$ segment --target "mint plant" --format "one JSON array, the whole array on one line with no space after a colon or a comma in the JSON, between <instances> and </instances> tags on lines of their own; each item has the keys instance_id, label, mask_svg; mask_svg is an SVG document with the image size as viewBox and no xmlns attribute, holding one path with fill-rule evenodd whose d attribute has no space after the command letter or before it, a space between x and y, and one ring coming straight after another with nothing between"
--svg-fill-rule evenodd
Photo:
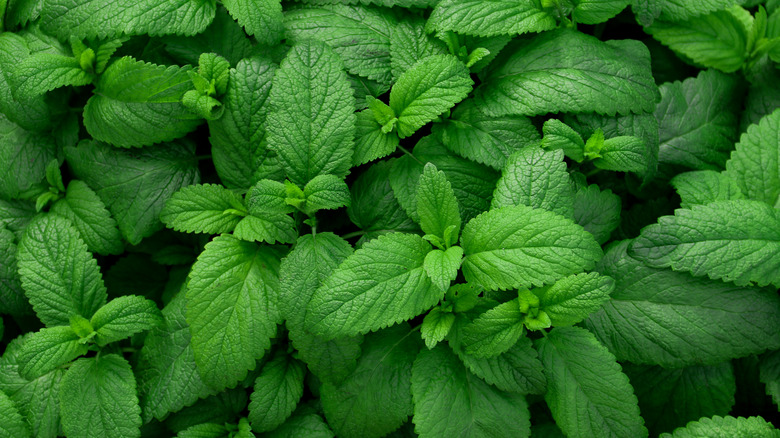
<instances>
[{"instance_id":1,"label":"mint plant","mask_svg":"<svg viewBox=\"0 0 780 438\"><path fill-rule=\"evenodd\" d=\"M780 392L780 2L774 0L177 0L0 0L0 277L0 437L72 438L425 437L777 437Z\"/></svg>"}]
</instances>

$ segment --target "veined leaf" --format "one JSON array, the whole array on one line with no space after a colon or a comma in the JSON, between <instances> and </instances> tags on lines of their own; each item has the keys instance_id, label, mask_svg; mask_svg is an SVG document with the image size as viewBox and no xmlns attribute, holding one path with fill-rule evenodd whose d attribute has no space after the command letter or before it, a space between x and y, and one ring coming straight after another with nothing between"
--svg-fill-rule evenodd
<instances>
[{"instance_id":1,"label":"veined leaf","mask_svg":"<svg viewBox=\"0 0 780 438\"><path fill-rule=\"evenodd\" d=\"M294 411L304 391L304 376L307 370L303 363L283 352L277 352L271 360L264 365L254 384L254 389L249 406L249 418L254 432L263 432L272 430L282 424Z\"/></svg>"},{"instance_id":2,"label":"veined leaf","mask_svg":"<svg viewBox=\"0 0 780 438\"><path fill-rule=\"evenodd\" d=\"M540 299L539 308L548 315L554 326L564 326L576 324L583 320L589 315L600 309L605 302L609 300L610 294L614 289L616 283L611 277L592 273L575 275L564 278L556 282L551 286L532 290Z\"/></svg>"},{"instance_id":3,"label":"veined leaf","mask_svg":"<svg viewBox=\"0 0 780 438\"><path fill-rule=\"evenodd\" d=\"M458 203L451 186L444 173L437 170L435 165L427 163L419 180L416 193L418 214L422 230L427 234L438 237L447 247L457 242L461 226L461 219Z\"/></svg>"},{"instance_id":4,"label":"veined leaf","mask_svg":"<svg viewBox=\"0 0 780 438\"><path fill-rule=\"evenodd\" d=\"M745 198L737 183L728 172L718 172L711 170L703 170L681 173L674 177L670 182L677 192L681 199L681 207L686 208L690 208L695 205L705 205L717 201L722 201Z\"/></svg>"},{"instance_id":5,"label":"veined leaf","mask_svg":"<svg viewBox=\"0 0 780 438\"><path fill-rule=\"evenodd\" d=\"M0 196L6 199L18 198L24 192L44 180L46 164L59 156L56 141L50 134L28 131L10 121L0 113L0 162L8 169L0 175Z\"/></svg>"},{"instance_id":6,"label":"veined leaf","mask_svg":"<svg viewBox=\"0 0 780 438\"><path fill-rule=\"evenodd\" d=\"M115 298L99 309L92 317L91 323L96 333L95 340L98 345L102 347L109 343L124 339L134 334L154 328L163 322L162 315L154 302L143 297L135 295L127 295Z\"/></svg>"},{"instance_id":7,"label":"veined leaf","mask_svg":"<svg viewBox=\"0 0 780 438\"><path fill-rule=\"evenodd\" d=\"M18 354L19 370L19 375L28 380L33 380L87 353L87 346L80 342L80 338L70 326L58 326L43 329L30 335L23 344Z\"/></svg>"},{"instance_id":8,"label":"veined leaf","mask_svg":"<svg viewBox=\"0 0 780 438\"><path fill-rule=\"evenodd\" d=\"M21 278L18 271L17 254L17 246L14 242L15 238L13 233L0 224L0 258L0 313L16 315L24 315L32 313L32 308L31 308L21 283Z\"/></svg>"},{"instance_id":9,"label":"veined leaf","mask_svg":"<svg viewBox=\"0 0 780 438\"><path fill-rule=\"evenodd\" d=\"M523 316L517 299L513 299L497 306L480 315L469 324L463 327L459 339L459 343L463 348L465 353L480 358L494 357L509 350L520 338L524 333Z\"/></svg>"},{"instance_id":10,"label":"veined leaf","mask_svg":"<svg viewBox=\"0 0 780 438\"><path fill-rule=\"evenodd\" d=\"M188 232L198 232L210 234L219 234L232 231L241 220L241 216L225 212L230 209L243 209L243 201L239 195L221 186L213 184L203 184L184 187L172 195L168 200L160 213L160 218L163 223L177 231Z\"/></svg>"},{"instance_id":11,"label":"veined leaf","mask_svg":"<svg viewBox=\"0 0 780 438\"><path fill-rule=\"evenodd\" d=\"M703 418L697 421L693 421L689 423L683 428L679 428L670 434L662 434L660 438L695 438L703 436L714 438L725 438L737 436L748 436L758 438L774 438L780 435L771 423L766 422L762 417L737 418L729 416L722 417L718 416L714 416L711 418Z\"/></svg>"},{"instance_id":12,"label":"veined leaf","mask_svg":"<svg viewBox=\"0 0 780 438\"><path fill-rule=\"evenodd\" d=\"M51 116L51 111L42 94L30 99L18 100L14 98L11 83L13 75L13 67L20 59L24 59L30 55L30 50L24 38L12 32L5 32L0 35L0 111L10 120L27 130L40 130L50 128L52 123Z\"/></svg>"},{"instance_id":13,"label":"veined leaf","mask_svg":"<svg viewBox=\"0 0 780 438\"><path fill-rule=\"evenodd\" d=\"M80 86L92 83L92 77L82 69L77 58L47 53L37 53L23 60L15 67L12 82L14 86L14 94L17 99L26 100L63 86Z\"/></svg>"},{"instance_id":14,"label":"veined leaf","mask_svg":"<svg viewBox=\"0 0 780 438\"><path fill-rule=\"evenodd\" d=\"M440 55L448 53L446 47L442 42L425 32L425 21L422 17L412 16L408 16L393 27L390 37L390 55L392 76L396 80L407 70L420 60L435 55Z\"/></svg>"},{"instance_id":15,"label":"veined leaf","mask_svg":"<svg viewBox=\"0 0 780 438\"><path fill-rule=\"evenodd\" d=\"M13 401L2 391L0 391L0 437L5 438L15 438L30 437L30 431L22 416L19 413Z\"/></svg>"},{"instance_id":16,"label":"veined leaf","mask_svg":"<svg viewBox=\"0 0 780 438\"><path fill-rule=\"evenodd\" d=\"M621 12L632 0L573 0L576 5L572 13L572 17L577 23L592 24L596 24L606 21Z\"/></svg>"},{"instance_id":17,"label":"veined leaf","mask_svg":"<svg viewBox=\"0 0 780 438\"><path fill-rule=\"evenodd\" d=\"M574 196L574 219L577 224L581 225L584 229L592 234L599 244L603 244L608 241L613 231L620 225L622 200L609 189L602 191L594 184L583 188L577 191Z\"/></svg>"},{"instance_id":18,"label":"veined leaf","mask_svg":"<svg viewBox=\"0 0 780 438\"><path fill-rule=\"evenodd\" d=\"M253 35L260 43L268 46L272 46L280 41L283 35L284 29L282 7L279 0L227 0L222 3L230 13L246 30L249 35Z\"/></svg>"},{"instance_id":19,"label":"veined leaf","mask_svg":"<svg viewBox=\"0 0 780 438\"><path fill-rule=\"evenodd\" d=\"M771 114L761 119L758 125L749 126L747 133L743 134L732 155L730 160L726 163L728 176L735 180L742 191L748 198L762 201L774 207L780 207L780 147L778 143L780 139L780 110L776 110Z\"/></svg>"},{"instance_id":20,"label":"veined leaf","mask_svg":"<svg viewBox=\"0 0 780 438\"><path fill-rule=\"evenodd\" d=\"M555 18L544 10L540 0L517 1L509 0L443 0L437 4L429 19L427 26L429 30L445 31L449 30L464 34L482 36L507 35L514 35L529 32L539 32L553 29L557 26Z\"/></svg>"}]
</instances>

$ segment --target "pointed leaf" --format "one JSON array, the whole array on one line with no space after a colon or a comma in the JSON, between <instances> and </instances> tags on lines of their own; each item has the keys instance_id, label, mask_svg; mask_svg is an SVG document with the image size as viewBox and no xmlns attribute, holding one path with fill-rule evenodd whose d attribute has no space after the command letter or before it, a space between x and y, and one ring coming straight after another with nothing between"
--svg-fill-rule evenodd
<instances>
[{"instance_id":1,"label":"pointed leaf","mask_svg":"<svg viewBox=\"0 0 780 438\"><path fill-rule=\"evenodd\" d=\"M423 265L426 273L433 283L441 290L447 290L451 282L456 279L463 257L463 249L457 246L453 246L445 250L434 249L426 255Z\"/></svg>"},{"instance_id":2,"label":"pointed leaf","mask_svg":"<svg viewBox=\"0 0 780 438\"><path fill-rule=\"evenodd\" d=\"M711 418L703 418L697 421L693 421L689 423L683 428L679 428L670 434L662 434L661 438L696 438L704 436L711 438L724 438L738 436L748 436L758 438L773 438L779 436L778 432L771 423L767 422L762 417L750 417L746 418L742 417L737 418L729 416L722 417L718 416L714 416Z\"/></svg>"},{"instance_id":3,"label":"pointed leaf","mask_svg":"<svg viewBox=\"0 0 780 438\"><path fill-rule=\"evenodd\" d=\"M419 180L416 193L418 214L422 230L427 234L439 237L444 242L446 230L453 226L452 241L445 242L445 245L450 245L457 241L461 225L461 219L458 203L451 186L444 173L437 170L435 165L427 163Z\"/></svg>"},{"instance_id":4,"label":"pointed leaf","mask_svg":"<svg viewBox=\"0 0 780 438\"><path fill-rule=\"evenodd\" d=\"M80 337L68 326L60 326L56 327L46 328L32 334L23 344L18 354L18 360L20 364L19 373L22 377L28 380L33 380L87 353L87 346L80 342Z\"/></svg>"},{"instance_id":5,"label":"pointed leaf","mask_svg":"<svg viewBox=\"0 0 780 438\"><path fill-rule=\"evenodd\" d=\"M312 214L317 211L325 209L337 209L344 206L348 206L350 202L350 197L349 188L344 180L334 175L319 175L310 181L304 188L304 193L306 200L306 210Z\"/></svg>"},{"instance_id":6,"label":"pointed leaf","mask_svg":"<svg viewBox=\"0 0 780 438\"><path fill-rule=\"evenodd\" d=\"M524 315L519 306L518 300L514 299L498 305L479 316L463 328L460 336L459 341L465 352L478 358L485 358L494 357L506 351L516 344L524 332L523 319Z\"/></svg>"},{"instance_id":7,"label":"pointed leaf","mask_svg":"<svg viewBox=\"0 0 780 438\"><path fill-rule=\"evenodd\" d=\"M761 119L758 125L749 126L747 133L743 134L736 148L727 164L727 174L736 181L741 190L748 198L765 202L774 207L780 206L780 147L778 143L780 136L780 110L776 110L771 114Z\"/></svg>"},{"instance_id":8,"label":"pointed leaf","mask_svg":"<svg viewBox=\"0 0 780 438\"><path fill-rule=\"evenodd\" d=\"M455 314L451 312L444 312L441 307L437 306L430 310L423 320L421 327L421 336L425 342L427 348L432 349L438 343L445 339L455 321Z\"/></svg>"},{"instance_id":9,"label":"pointed leaf","mask_svg":"<svg viewBox=\"0 0 780 438\"><path fill-rule=\"evenodd\" d=\"M129 337L134 334L154 328L163 322L162 315L154 302L143 297L135 295L126 295L114 299L101 308L93 315L91 323L97 334L94 341L101 347L113 342Z\"/></svg>"},{"instance_id":10,"label":"pointed leaf","mask_svg":"<svg viewBox=\"0 0 780 438\"><path fill-rule=\"evenodd\" d=\"M306 370L305 364L284 353L277 353L271 360L264 365L254 384L254 389L249 406L249 418L254 432L263 432L273 430L284 422L294 410L303 394L304 388L304 377Z\"/></svg>"},{"instance_id":11,"label":"pointed leaf","mask_svg":"<svg viewBox=\"0 0 780 438\"><path fill-rule=\"evenodd\" d=\"M11 399L2 391L0 391L0 437L5 438L25 438L30 436L30 430Z\"/></svg>"},{"instance_id":12,"label":"pointed leaf","mask_svg":"<svg viewBox=\"0 0 780 438\"><path fill-rule=\"evenodd\" d=\"M47 53L36 53L20 62L15 68L12 81L14 85L14 95L21 100L27 100L55 89L66 86L80 86L92 83L92 77L82 69L77 58Z\"/></svg>"},{"instance_id":13,"label":"pointed leaf","mask_svg":"<svg viewBox=\"0 0 780 438\"><path fill-rule=\"evenodd\" d=\"M677 192L681 199L681 207L686 208L690 208L695 205L705 205L717 201L722 201L745 198L736 181L729 172L718 172L711 170L703 170L681 173L674 177L670 182Z\"/></svg>"},{"instance_id":14,"label":"pointed leaf","mask_svg":"<svg viewBox=\"0 0 780 438\"><path fill-rule=\"evenodd\" d=\"M226 210L231 209L243 208L243 202L240 196L222 186L214 184L204 184L184 187L172 195L167 201L160 214L161 221L168 227L180 232L197 232L209 234L219 234L232 231L242 218L237 215L227 213Z\"/></svg>"},{"instance_id":15,"label":"pointed leaf","mask_svg":"<svg viewBox=\"0 0 780 438\"><path fill-rule=\"evenodd\" d=\"M282 38L284 29L282 8L279 0L227 0L222 3L230 13L246 30L249 35L253 35L257 39L260 44L271 46L279 42Z\"/></svg>"},{"instance_id":16,"label":"pointed leaf","mask_svg":"<svg viewBox=\"0 0 780 438\"><path fill-rule=\"evenodd\" d=\"M610 189L601 191L597 185L593 184L583 188L577 191L574 196L574 219L576 223L580 225L587 231L592 234L599 244L603 244L608 241L612 233L620 225L622 201L620 197L612 193Z\"/></svg>"},{"instance_id":17,"label":"pointed leaf","mask_svg":"<svg viewBox=\"0 0 780 438\"><path fill-rule=\"evenodd\" d=\"M540 299L539 308L549 316L554 326L562 326L573 325L583 320L589 315L600 309L603 304L608 301L615 286L615 281L609 276L601 276L595 273L575 275L563 278L552 285L548 287L532 290Z\"/></svg>"},{"instance_id":18,"label":"pointed leaf","mask_svg":"<svg viewBox=\"0 0 780 438\"><path fill-rule=\"evenodd\" d=\"M557 26L555 18L544 10L539 0L532 0L520 2L509 0L491 0L487 1L473 0L444 0L439 2L429 18L428 25L429 29L440 31L453 31L464 34L482 36L507 35L515 35L530 32L539 32L553 29Z\"/></svg>"},{"instance_id":19,"label":"pointed leaf","mask_svg":"<svg viewBox=\"0 0 780 438\"><path fill-rule=\"evenodd\" d=\"M233 235L241 240L273 243L277 242L284 243L291 243L295 241L296 235L293 218L287 214L277 214L266 214L261 216L249 215L243 218L236 226Z\"/></svg>"}]
</instances>

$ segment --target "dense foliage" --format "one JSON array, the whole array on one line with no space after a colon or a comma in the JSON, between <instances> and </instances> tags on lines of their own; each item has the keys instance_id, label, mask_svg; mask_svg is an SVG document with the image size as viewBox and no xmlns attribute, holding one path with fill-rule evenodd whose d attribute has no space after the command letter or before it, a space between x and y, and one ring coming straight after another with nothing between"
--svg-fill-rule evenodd
<instances>
[{"instance_id":1,"label":"dense foliage","mask_svg":"<svg viewBox=\"0 0 780 438\"><path fill-rule=\"evenodd\" d=\"M0 438L267 437L347 438L400 437L777 437L780 363L780 0L0 0Z\"/></svg>"}]
</instances>

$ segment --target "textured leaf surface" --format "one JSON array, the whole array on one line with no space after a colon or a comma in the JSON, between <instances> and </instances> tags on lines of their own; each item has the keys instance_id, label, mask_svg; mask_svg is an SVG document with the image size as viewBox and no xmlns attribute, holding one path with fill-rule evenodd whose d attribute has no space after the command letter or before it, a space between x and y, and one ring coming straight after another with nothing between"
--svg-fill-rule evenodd
<instances>
[{"instance_id":1,"label":"textured leaf surface","mask_svg":"<svg viewBox=\"0 0 780 438\"><path fill-rule=\"evenodd\" d=\"M249 418L254 432L261 432L273 430L284 422L295 409L304 391L304 376L307 368L303 363L283 353L277 353L271 360L264 365L254 384L254 389L249 406Z\"/></svg>"},{"instance_id":2,"label":"textured leaf surface","mask_svg":"<svg viewBox=\"0 0 780 438\"><path fill-rule=\"evenodd\" d=\"M599 272L610 276L616 280L615 290L603 309L586 320L584 324L621 360L628 360L635 363L656 364L668 367L677 367L696 364L713 364L732 358L753 354L780 346L780 336L775 329L780 317L780 301L774 292L752 288L739 288L727 283L692 277L686 273L652 268L626 255L627 241L611 248L598 267Z\"/></svg>"},{"instance_id":3,"label":"textured leaf surface","mask_svg":"<svg viewBox=\"0 0 780 438\"><path fill-rule=\"evenodd\" d=\"M598 310L610 298L610 294L614 289L615 281L610 277L592 273L575 275L563 278L550 286L532 291L540 298L540 308L548 315L554 326L564 326L576 324L583 320L590 314Z\"/></svg>"},{"instance_id":4,"label":"textured leaf surface","mask_svg":"<svg viewBox=\"0 0 780 438\"><path fill-rule=\"evenodd\" d=\"M620 436L647 437L648 433L639 414L636 397L628 379L611 353L597 341L595 337L586 330L576 327L555 328L544 338L537 341L536 346L545 369L548 385L545 399L558 426L568 437L601 437Z\"/></svg>"},{"instance_id":5,"label":"textured leaf surface","mask_svg":"<svg viewBox=\"0 0 780 438\"><path fill-rule=\"evenodd\" d=\"M221 235L208 243L191 270L187 293L187 321L190 326L194 356L204 382L216 389L232 386L246 376L247 371L255 368L255 362L270 345L269 339L276 333L276 325L281 320L278 307L278 290L279 251L273 248L239 240L229 235Z\"/></svg>"},{"instance_id":6,"label":"textured leaf surface","mask_svg":"<svg viewBox=\"0 0 780 438\"><path fill-rule=\"evenodd\" d=\"M463 250L458 246L454 246L445 250L435 249L429 252L425 257L423 266L427 275L431 280L433 284L441 290L447 290L451 282L455 280L460 268L463 256Z\"/></svg>"},{"instance_id":7,"label":"textured leaf surface","mask_svg":"<svg viewBox=\"0 0 780 438\"><path fill-rule=\"evenodd\" d=\"M393 78L397 80L400 75L414 65L416 62L429 56L447 54L446 46L440 41L425 32L425 20L420 17L409 16L394 26L390 38L390 49L391 69Z\"/></svg>"},{"instance_id":8,"label":"textured leaf surface","mask_svg":"<svg viewBox=\"0 0 780 438\"><path fill-rule=\"evenodd\" d=\"M524 334L523 314L520 310L518 300L514 299L498 305L477 317L469 324L462 328L460 333L459 342L465 353L480 358L494 357L510 349L520 338Z\"/></svg>"},{"instance_id":9,"label":"textured leaf surface","mask_svg":"<svg viewBox=\"0 0 780 438\"><path fill-rule=\"evenodd\" d=\"M572 13L572 17L577 23L592 24L596 24L606 21L621 12L632 0L575 0L576 6Z\"/></svg>"},{"instance_id":10,"label":"textured leaf surface","mask_svg":"<svg viewBox=\"0 0 780 438\"><path fill-rule=\"evenodd\" d=\"M98 195L83 181L73 180L68 185L64 199L57 202L51 208L52 212L65 217L77 228L81 237L90 251L103 255L122 253L124 246L117 224Z\"/></svg>"},{"instance_id":11,"label":"textured leaf surface","mask_svg":"<svg viewBox=\"0 0 780 438\"><path fill-rule=\"evenodd\" d=\"M463 263L463 271L467 280L476 282L491 290L543 285L568 275L588 269L601 257L602 251L591 235L570 220L548 211L520 205L501 208L484 213L467 224L464 229L461 241L466 257Z\"/></svg>"},{"instance_id":12,"label":"textured leaf surface","mask_svg":"<svg viewBox=\"0 0 780 438\"><path fill-rule=\"evenodd\" d=\"M30 50L23 38L11 32L5 32L0 39L0 111L12 121L29 130L37 130L50 128L51 122L51 111L42 94L31 99L18 100L14 99L11 84L13 69L8 67L16 64L19 60L29 56Z\"/></svg>"},{"instance_id":13,"label":"textured leaf surface","mask_svg":"<svg viewBox=\"0 0 780 438\"><path fill-rule=\"evenodd\" d=\"M310 181L304 188L306 211L312 214L317 211L325 209L336 209L348 205L350 201L350 197L349 188L344 180L334 175L319 175Z\"/></svg>"},{"instance_id":14,"label":"textured leaf surface","mask_svg":"<svg viewBox=\"0 0 780 438\"><path fill-rule=\"evenodd\" d=\"M2 391L0 391L0 437L5 438L15 438L30 437L30 430L11 399Z\"/></svg>"},{"instance_id":15,"label":"textured leaf surface","mask_svg":"<svg viewBox=\"0 0 780 438\"><path fill-rule=\"evenodd\" d=\"M81 239L77 230L67 219L54 215L44 215L37 218L28 225L25 235L19 246L18 255L19 270L25 292L39 319L48 326L69 325L71 316L76 314L88 319L106 302L107 296L100 271L96 262Z\"/></svg>"},{"instance_id":16,"label":"textured leaf surface","mask_svg":"<svg viewBox=\"0 0 780 438\"><path fill-rule=\"evenodd\" d=\"M663 1L655 0L650 0L650 3L657 7L661 15L661 18L673 21L681 21L693 17L704 15L711 12L724 9L736 3L744 3L744 0L694 0L690 1L680 0Z\"/></svg>"},{"instance_id":17,"label":"textured leaf surface","mask_svg":"<svg viewBox=\"0 0 780 438\"><path fill-rule=\"evenodd\" d=\"M295 438L302 435L311 438L333 438L334 434L330 429L321 416L310 406L305 405L298 408L286 422L266 435L270 438Z\"/></svg>"},{"instance_id":18,"label":"textured leaf surface","mask_svg":"<svg viewBox=\"0 0 780 438\"><path fill-rule=\"evenodd\" d=\"M621 198L613 193L609 189L601 191L598 186L594 184L581 189L576 192L574 198L574 219L577 224L581 225L584 229L592 234L599 244L603 244L608 241L613 231L620 225L621 213Z\"/></svg>"},{"instance_id":19,"label":"textured leaf surface","mask_svg":"<svg viewBox=\"0 0 780 438\"><path fill-rule=\"evenodd\" d=\"M705 418L689 423L686 427L676 429L672 434L663 434L661 438L725 438L739 436L761 438L774 438L780 435L771 423L766 422L762 417L739 417L737 418L729 416L722 417L718 416L710 418Z\"/></svg>"},{"instance_id":20,"label":"textured leaf surface","mask_svg":"<svg viewBox=\"0 0 780 438\"><path fill-rule=\"evenodd\" d=\"M163 322L162 315L154 302L143 297L135 295L126 295L114 299L99 309L92 318L91 323L96 333L95 341L101 346L129 337L134 334L154 328Z\"/></svg>"},{"instance_id":21,"label":"textured leaf surface","mask_svg":"<svg viewBox=\"0 0 780 438\"><path fill-rule=\"evenodd\" d=\"M294 241L296 236L294 228L294 221L292 217L286 214L280 214L268 214L260 216L250 215L243 218L236 226L233 235L241 240L273 243L277 242L284 243L290 243Z\"/></svg>"},{"instance_id":22,"label":"textured leaf surface","mask_svg":"<svg viewBox=\"0 0 780 438\"><path fill-rule=\"evenodd\" d=\"M437 236L444 242L446 230L452 227L452 242L445 242L448 246L456 241L461 229L461 218L458 203L451 186L444 173L436 169L435 165L429 163L425 166L417 187L417 209L421 227L426 234Z\"/></svg>"},{"instance_id":23,"label":"textured leaf surface","mask_svg":"<svg viewBox=\"0 0 780 438\"><path fill-rule=\"evenodd\" d=\"M670 182L674 187L681 199L681 207L686 208L690 208L695 205L705 205L717 201L723 201L735 199L744 199L745 197L736 182L728 172L718 172L710 170L702 170L704 171L685 172L674 177Z\"/></svg>"},{"instance_id":24,"label":"textured leaf surface","mask_svg":"<svg viewBox=\"0 0 780 438\"><path fill-rule=\"evenodd\" d=\"M386 134L382 132L382 126L378 123L370 110L366 110L356 114L356 134L355 151L353 157L353 164L358 165L363 164L388 155L395 151L399 143L399 139L396 133L390 133Z\"/></svg>"},{"instance_id":25,"label":"textured leaf surface","mask_svg":"<svg viewBox=\"0 0 780 438\"><path fill-rule=\"evenodd\" d=\"M747 132L743 134L727 165L727 174L736 181L741 190L748 198L765 202L776 207L780 206L780 111L774 111L773 113L765 117L756 125L749 127Z\"/></svg>"},{"instance_id":26,"label":"textured leaf surface","mask_svg":"<svg viewBox=\"0 0 780 438\"><path fill-rule=\"evenodd\" d=\"M14 242L14 236L12 232L0 226L0 265L0 313L22 315L31 313L31 309L21 283L21 278L18 271L17 254L17 246Z\"/></svg>"},{"instance_id":27,"label":"textured leaf surface","mask_svg":"<svg viewBox=\"0 0 780 438\"><path fill-rule=\"evenodd\" d=\"M770 351L760 357L759 374L760 381L766 385L766 393L772 397L772 398L776 405L780 399L780 352L776 351Z\"/></svg>"},{"instance_id":28,"label":"textured leaf surface","mask_svg":"<svg viewBox=\"0 0 780 438\"><path fill-rule=\"evenodd\" d=\"M221 186L213 184L186 186L173 194L168 200L160 213L160 219L167 226L177 231L188 232L197 232L211 234L218 234L232 231L242 218L233 214L227 214L225 210L243 208L243 203L241 197L233 192Z\"/></svg>"},{"instance_id":29,"label":"textured leaf surface","mask_svg":"<svg viewBox=\"0 0 780 438\"><path fill-rule=\"evenodd\" d=\"M21 348L18 355L18 360L20 364L19 375L28 380L33 380L73 360L82 355L87 353L87 346L79 342L79 336L68 326L60 326L56 327L45 328L30 335Z\"/></svg>"},{"instance_id":30,"label":"textured leaf surface","mask_svg":"<svg viewBox=\"0 0 780 438\"><path fill-rule=\"evenodd\" d=\"M14 92L17 99L28 100L57 88L67 86L79 86L86 85L92 82L92 77L80 67L79 62L76 58L48 53L38 53L23 60L15 67L13 76Z\"/></svg>"},{"instance_id":31,"label":"textured leaf surface","mask_svg":"<svg viewBox=\"0 0 780 438\"><path fill-rule=\"evenodd\" d=\"M509 0L443 0L437 4L429 19L428 25L431 30L446 31L450 30L460 33L480 36L513 35L531 32L538 32L554 29L556 25L556 19L543 9L539 0L530 0L521 2Z\"/></svg>"},{"instance_id":32,"label":"textured leaf surface","mask_svg":"<svg viewBox=\"0 0 780 438\"><path fill-rule=\"evenodd\" d=\"M7 199L17 198L23 192L29 189L44 179L46 164L57 157L57 146L54 138L47 134L27 131L9 120L4 116L0 114L0 162L8 169L0 175L0 195Z\"/></svg>"},{"instance_id":33,"label":"textured leaf surface","mask_svg":"<svg viewBox=\"0 0 780 438\"><path fill-rule=\"evenodd\" d=\"M279 42L282 37L284 30L283 17L281 4L279 0L227 0L222 3L231 14L246 30L249 35L255 36L259 43L266 45L271 46Z\"/></svg>"}]
</instances>

